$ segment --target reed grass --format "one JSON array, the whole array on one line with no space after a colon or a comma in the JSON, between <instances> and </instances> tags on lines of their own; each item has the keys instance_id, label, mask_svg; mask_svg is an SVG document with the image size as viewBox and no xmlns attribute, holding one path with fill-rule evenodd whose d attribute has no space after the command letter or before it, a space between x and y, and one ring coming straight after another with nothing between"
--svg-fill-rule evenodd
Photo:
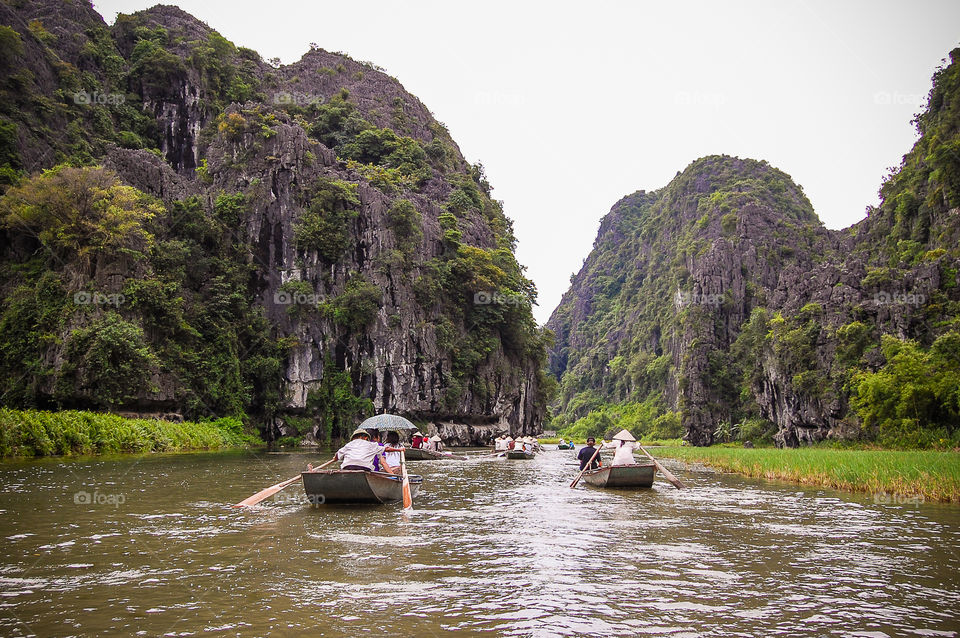
<instances>
[{"instance_id":1,"label":"reed grass","mask_svg":"<svg viewBox=\"0 0 960 638\"><path fill-rule=\"evenodd\" d=\"M670 457L690 463L699 463L722 471L742 474L746 476L782 480L852 491L872 493L878 498L914 498L932 501L960 502L960 452L932 451L861 450L818 448L802 448L796 449L713 447L700 448L671 446L658 448L651 452L656 456Z\"/></svg>"},{"instance_id":2,"label":"reed grass","mask_svg":"<svg viewBox=\"0 0 960 638\"><path fill-rule=\"evenodd\" d=\"M242 421L235 418L222 418L215 421L187 422L176 422L153 419L127 419L114 414L83 411L61 411L57 412L0 408L0 457L72 455L76 454L135 453L244 447L260 441L243 431Z\"/></svg>"}]
</instances>

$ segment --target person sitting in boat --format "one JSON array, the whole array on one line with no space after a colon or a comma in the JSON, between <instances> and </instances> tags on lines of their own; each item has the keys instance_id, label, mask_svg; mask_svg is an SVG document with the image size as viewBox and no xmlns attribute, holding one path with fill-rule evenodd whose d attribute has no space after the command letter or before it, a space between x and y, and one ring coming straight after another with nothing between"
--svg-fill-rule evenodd
<instances>
[{"instance_id":1,"label":"person sitting in boat","mask_svg":"<svg viewBox=\"0 0 960 638\"><path fill-rule=\"evenodd\" d=\"M421 449L424 437L419 431L415 431L412 436L411 447Z\"/></svg>"},{"instance_id":2,"label":"person sitting in boat","mask_svg":"<svg viewBox=\"0 0 960 638\"><path fill-rule=\"evenodd\" d=\"M438 452L442 452L444 444L443 444L442 440L439 435L435 435L430 438L431 446L433 450Z\"/></svg>"},{"instance_id":3,"label":"person sitting in boat","mask_svg":"<svg viewBox=\"0 0 960 638\"><path fill-rule=\"evenodd\" d=\"M387 472L396 473L396 469L400 467L401 461L401 452L404 448L400 441L399 433L395 431L389 431L386 436L385 458L388 469Z\"/></svg>"},{"instance_id":4,"label":"person sitting in boat","mask_svg":"<svg viewBox=\"0 0 960 638\"><path fill-rule=\"evenodd\" d=\"M506 449L506 441L502 435L497 437L494 441L494 447L496 452L502 451Z\"/></svg>"},{"instance_id":5,"label":"person sitting in boat","mask_svg":"<svg viewBox=\"0 0 960 638\"><path fill-rule=\"evenodd\" d=\"M606 447L612 447L615 451L612 465L616 466L623 465L632 465L637 463L634 457L634 451L637 447L636 439L629 431L623 429L613 437L613 441Z\"/></svg>"},{"instance_id":6,"label":"person sitting in boat","mask_svg":"<svg viewBox=\"0 0 960 638\"><path fill-rule=\"evenodd\" d=\"M348 470L357 470L374 471L374 459L380 457L380 462L384 464L383 457L384 449L377 443L370 440L370 433L359 427L352 435L351 441L337 451L336 458L341 461L341 469Z\"/></svg>"},{"instance_id":7,"label":"person sitting in boat","mask_svg":"<svg viewBox=\"0 0 960 638\"><path fill-rule=\"evenodd\" d=\"M563 448L567 447L567 443L563 437L561 437L559 441L558 446L559 448Z\"/></svg>"},{"instance_id":8,"label":"person sitting in boat","mask_svg":"<svg viewBox=\"0 0 960 638\"><path fill-rule=\"evenodd\" d=\"M516 442L513 438L508 436L506 439L506 447L505 449L509 450L513 450L516 446Z\"/></svg>"},{"instance_id":9,"label":"person sitting in boat","mask_svg":"<svg viewBox=\"0 0 960 638\"><path fill-rule=\"evenodd\" d=\"M374 471L396 474L399 469L400 463L398 454L395 463L390 459L387 447L381 438L381 433L377 430L373 430L369 432L370 434L370 440L378 444L381 448L382 456L379 455L373 458ZM382 463L381 458L385 459Z\"/></svg>"},{"instance_id":10,"label":"person sitting in boat","mask_svg":"<svg viewBox=\"0 0 960 638\"><path fill-rule=\"evenodd\" d=\"M581 471L585 469L588 463L590 463L590 470L595 469L602 466L602 462L598 453L591 463L591 459L597 451L595 444L596 441L594 437L588 437L586 441L586 446L579 451L578 456Z\"/></svg>"}]
</instances>

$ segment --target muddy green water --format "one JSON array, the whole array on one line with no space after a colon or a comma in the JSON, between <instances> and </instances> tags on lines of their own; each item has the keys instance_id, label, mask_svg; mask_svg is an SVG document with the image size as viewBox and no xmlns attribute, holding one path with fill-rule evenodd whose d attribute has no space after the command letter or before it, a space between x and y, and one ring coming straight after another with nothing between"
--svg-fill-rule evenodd
<instances>
[{"instance_id":1,"label":"muddy green water","mask_svg":"<svg viewBox=\"0 0 960 638\"><path fill-rule=\"evenodd\" d=\"M411 471L424 476L424 486L409 516L397 506L307 506L298 484L256 510L236 511L227 506L327 455L236 453L0 463L0 636L140 635L149 636L440 636L448 634L510 636L955 636L960 628L960 507L934 504L878 504L870 497L693 471L667 463L692 489L678 492L660 477L652 490L633 492L566 487L575 474L574 452L547 451L532 461L506 461L471 452L467 461L409 463Z\"/></svg>"}]
</instances>

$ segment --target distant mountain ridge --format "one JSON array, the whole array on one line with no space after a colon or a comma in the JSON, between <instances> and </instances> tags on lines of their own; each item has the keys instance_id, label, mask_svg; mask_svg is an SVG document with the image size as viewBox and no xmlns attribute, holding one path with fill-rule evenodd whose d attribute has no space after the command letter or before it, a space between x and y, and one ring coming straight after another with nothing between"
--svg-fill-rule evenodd
<instances>
[{"instance_id":1,"label":"distant mountain ridge","mask_svg":"<svg viewBox=\"0 0 960 638\"><path fill-rule=\"evenodd\" d=\"M698 446L735 437L741 427L745 438L771 436L780 445L793 446L829 438L883 438L925 443L956 434L957 405L947 387L938 395L942 408L895 415L900 399L879 393L879 375L891 373L899 341L933 355L954 343L960 315L960 135L959 48L951 53L951 63L936 74L927 110L916 121L921 138L880 189L883 202L858 224L841 231L825 230L800 188L784 173L762 162L725 156L704 157L692 163L662 190L630 194L617 203L603 220L593 249L546 326L557 334L549 365L560 384L554 427L598 432L618 420L657 436L678 436ZM959 369L947 354L949 375ZM889 409L873 410L885 400Z\"/></svg>"}]
</instances>

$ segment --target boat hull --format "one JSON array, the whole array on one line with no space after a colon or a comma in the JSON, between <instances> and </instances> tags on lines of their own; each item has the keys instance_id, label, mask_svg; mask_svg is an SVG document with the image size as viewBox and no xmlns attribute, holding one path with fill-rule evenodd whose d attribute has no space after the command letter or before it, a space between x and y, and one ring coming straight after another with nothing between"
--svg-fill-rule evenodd
<instances>
[{"instance_id":1,"label":"boat hull","mask_svg":"<svg viewBox=\"0 0 960 638\"><path fill-rule=\"evenodd\" d=\"M564 446L558 445L557 448L559 450L571 450L575 449L575 445L571 444L569 445Z\"/></svg>"},{"instance_id":2,"label":"boat hull","mask_svg":"<svg viewBox=\"0 0 960 638\"><path fill-rule=\"evenodd\" d=\"M505 454L507 459L516 460L529 460L534 458L535 454L532 452L527 452L515 450L508 450Z\"/></svg>"},{"instance_id":3,"label":"boat hull","mask_svg":"<svg viewBox=\"0 0 960 638\"><path fill-rule=\"evenodd\" d=\"M651 488L654 481L656 468L654 464L634 464L632 465L617 465L604 467L584 473L583 480L592 486L607 488Z\"/></svg>"},{"instance_id":4,"label":"boat hull","mask_svg":"<svg viewBox=\"0 0 960 638\"><path fill-rule=\"evenodd\" d=\"M311 504L334 504L341 503L362 504L366 503L375 504L397 502L402 500L402 476L380 472L372 472L360 470L322 470L311 472L303 472L301 476L306 494ZM416 495L422 483L422 477L415 475L408 475L412 498Z\"/></svg>"}]
</instances>

